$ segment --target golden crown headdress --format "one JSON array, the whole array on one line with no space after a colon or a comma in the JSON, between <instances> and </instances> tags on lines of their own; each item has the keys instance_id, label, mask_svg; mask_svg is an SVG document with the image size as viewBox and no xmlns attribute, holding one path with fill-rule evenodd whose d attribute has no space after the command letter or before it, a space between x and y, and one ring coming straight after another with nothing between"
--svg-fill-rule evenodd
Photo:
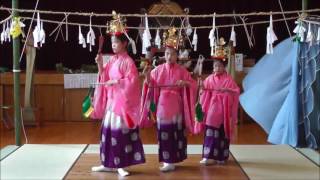
<instances>
[{"instance_id":1,"label":"golden crown headdress","mask_svg":"<svg viewBox=\"0 0 320 180\"><path fill-rule=\"evenodd\" d=\"M183 40L184 42L182 35L179 36L177 33L177 29L174 27L172 27L168 29L168 31L163 33L163 45L166 47L170 47L178 50L179 48L179 47L183 46Z\"/></svg>"},{"instance_id":2,"label":"golden crown headdress","mask_svg":"<svg viewBox=\"0 0 320 180\"><path fill-rule=\"evenodd\" d=\"M107 28L106 32L109 34L114 35L119 35L123 34L126 30L126 19L122 17L121 17L119 13L117 15L116 11L112 11L113 18L114 19L108 22L107 23Z\"/></svg>"},{"instance_id":3,"label":"golden crown headdress","mask_svg":"<svg viewBox=\"0 0 320 180\"><path fill-rule=\"evenodd\" d=\"M223 37L221 37L218 42L218 43L215 47L214 56L212 58L224 61L228 60L227 59L229 48L226 46L225 45L226 43Z\"/></svg>"}]
</instances>

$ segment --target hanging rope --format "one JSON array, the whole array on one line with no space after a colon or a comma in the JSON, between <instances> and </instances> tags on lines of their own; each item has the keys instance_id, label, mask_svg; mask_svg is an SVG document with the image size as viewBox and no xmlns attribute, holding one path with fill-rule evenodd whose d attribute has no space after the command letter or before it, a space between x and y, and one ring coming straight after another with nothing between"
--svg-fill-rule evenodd
<instances>
[{"instance_id":1,"label":"hanging rope","mask_svg":"<svg viewBox=\"0 0 320 180\"><path fill-rule=\"evenodd\" d=\"M63 15L66 13L70 15L83 16L87 16L106 17L110 17L114 16L110 13L91 13L85 12L87 13L79 12L73 12L53 11L45 10L19 9L14 9L6 7L0 7L0 10L8 11L9 10L15 10L19 12L28 13L38 12L42 14L48 14ZM217 19L218 18L223 17L232 17L239 16L237 17L247 16L245 17L252 16L269 16L271 12L252 12L250 13L241 13L221 14L216 14ZM285 11L273 12L273 15L294 14L305 12L310 12L308 13L316 12L320 12L320 8L316 8L316 9L303 10ZM212 18L214 14L210 14L192 15L188 14L189 19L190 18ZM185 17L185 14L181 15L147 15L148 19L150 17L171 17L169 18L176 17ZM141 18L146 16L143 14L121 14L121 16L126 17L137 17Z\"/></svg>"},{"instance_id":2,"label":"hanging rope","mask_svg":"<svg viewBox=\"0 0 320 180\"><path fill-rule=\"evenodd\" d=\"M234 26L235 27L243 26L243 24L228 24L224 25L216 25L217 28L226 28ZM54 24L66 24L66 22L56 21L54 20L42 19L43 22ZM298 16L294 16L296 17L292 17L284 19L282 18L273 20L273 22L281 22L285 20L296 20L300 17ZM267 21L257 21L249 23L246 23L246 25L254 25L265 24L269 23L269 20L265 20ZM73 26L77 26L88 27L91 25L82 23L78 23L70 22L69 20L68 25ZM160 27L149 27L150 30L155 30L159 29L161 30L165 30L170 28L170 26L162 26ZM211 29L212 27L212 25L208 26L193 26L193 28L202 29ZM127 29L144 30L144 27L128 26ZM100 28L105 28L106 26L105 24L101 25L97 24L92 24L91 27ZM32 18L24 16L22 16L20 17L26 20L32 20ZM188 27L184 27L181 29L185 29Z\"/></svg>"}]
</instances>

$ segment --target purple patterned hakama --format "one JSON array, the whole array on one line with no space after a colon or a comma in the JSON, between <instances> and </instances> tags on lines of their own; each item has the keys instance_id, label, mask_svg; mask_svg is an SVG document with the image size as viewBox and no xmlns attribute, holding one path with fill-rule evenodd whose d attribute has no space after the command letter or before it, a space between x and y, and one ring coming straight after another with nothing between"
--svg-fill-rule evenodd
<instances>
[{"instance_id":1,"label":"purple patterned hakama","mask_svg":"<svg viewBox=\"0 0 320 180\"><path fill-rule=\"evenodd\" d=\"M139 135L139 128L132 129L128 129L121 118L110 111L108 111L104 119L101 129L100 155L101 164L109 168L122 168L133 165L137 164L141 164L145 162L145 157L142 144Z\"/></svg>"},{"instance_id":2,"label":"purple patterned hakama","mask_svg":"<svg viewBox=\"0 0 320 180\"><path fill-rule=\"evenodd\" d=\"M202 153L203 158L211 159L219 161L224 161L228 159L229 155L229 150L230 140L225 137L224 128L222 125L219 129L211 126L207 126L206 124L205 132L204 136L205 136L204 140L203 149L203 155Z\"/></svg>"},{"instance_id":3,"label":"purple patterned hakama","mask_svg":"<svg viewBox=\"0 0 320 180\"><path fill-rule=\"evenodd\" d=\"M185 133L185 126L183 122L182 121L182 117L177 115L176 119L172 125L172 123L168 124L160 124L158 119L158 132L159 154L159 160L160 162L171 163L176 163L181 162L187 158L187 139Z\"/></svg>"}]
</instances>

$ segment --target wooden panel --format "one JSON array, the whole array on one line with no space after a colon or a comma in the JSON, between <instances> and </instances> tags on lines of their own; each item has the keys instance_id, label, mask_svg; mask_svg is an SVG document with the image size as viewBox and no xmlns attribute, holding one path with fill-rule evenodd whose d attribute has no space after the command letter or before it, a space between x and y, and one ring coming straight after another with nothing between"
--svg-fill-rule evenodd
<instances>
[{"instance_id":1,"label":"wooden panel","mask_svg":"<svg viewBox=\"0 0 320 180\"><path fill-rule=\"evenodd\" d=\"M44 85L63 85L64 83L64 74L52 73L35 73L34 80L34 84L37 85L37 84ZM2 84L9 85L13 85L14 81L13 80L13 73L4 73L0 76L1 82ZM21 73L20 76L20 82L21 84L25 84L25 73Z\"/></svg>"},{"instance_id":2,"label":"wooden panel","mask_svg":"<svg viewBox=\"0 0 320 180\"><path fill-rule=\"evenodd\" d=\"M14 91L13 86L9 85L11 86L4 86L3 91L3 105L6 106L10 106L11 108L5 111L8 111L8 114L13 120L14 116L14 112L13 108L14 104ZM24 103L24 85L22 86L20 86L20 106L22 107Z\"/></svg>"},{"instance_id":3,"label":"wooden panel","mask_svg":"<svg viewBox=\"0 0 320 180\"><path fill-rule=\"evenodd\" d=\"M87 95L88 89L65 89L64 92L65 99L64 110L64 116L66 121L89 121L89 119L87 119L83 118L82 113L82 102L85 96Z\"/></svg>"},{"instance_id":4,"label":"wooden panel","mask_svg":"<svg viewBox=\"0 0 320 180\"><path fill-rule=\"evenodd\" d=\"M40 117L42 121L63 121L64 119L64 112L63 108L64 104L64 91L63 86L47 85L39 85L35 87L35 93L36 107L39 108L40 112Z\"/></svg>"}]
</instances>

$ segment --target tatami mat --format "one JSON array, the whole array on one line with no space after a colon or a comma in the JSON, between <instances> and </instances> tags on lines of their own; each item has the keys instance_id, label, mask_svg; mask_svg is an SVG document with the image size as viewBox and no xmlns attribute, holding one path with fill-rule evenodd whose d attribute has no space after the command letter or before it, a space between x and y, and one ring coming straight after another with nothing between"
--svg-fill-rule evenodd
<instances>
[{"instance_id":1,"label":"tatami mat","mask_svg":"<svg viewBox=\"0 0 320 180\"><path fill-rule=\"evenodd\" d=\"M46 145L26 144L16 150L4 159L1 162L1 174L0 179L42 179L63 179L67 174L71 167L75 164L82 153L85 155L89 155L98 158L94 161L98 161L99 146L98 144L84 145L85 144L75 145L70 144L66 145ZM291 179L289 180L300 179L306 180L313 179L320 179L319 171L320 171L319 167L309 159L296 150L289 146L269 145L231 145L230 150L235 159L246 174L251 179L271 179L276 180ZM148 156L153 155L157 157L158 151L158 145L154 144L143 145L145 152ZM188 145L188 154L192 156L193 155L201 156L202 150L202 145ZM311 154L314 158L318 157L313 152L305 149L304 152ZM197 157L194 163L198 166L198 160L201 158ZM10 150L14 147L8 147L6 151ZM228 169L228 164L224 167ZM86 172L91 170L85 169ZM194 174L195 178L198 175Z\"/></svg>"},{"instance_id":2,"label":"tatami mat","mask_svg":"<svg viewBox=\"0 0 320 180\"><path fill-rule=\"evenodd\" d=\"M308 148L299 148L295 149L297 150L309 159L319 166L320 166L320 156L319 152L316 151L312 149Z\"/></svg>"},{"instance_id":3,"label":"tatami mat","mask_svg":"<svg viewBox=\"0 0 320 180\"><path fill-rule=\"evenodd\" d=\"M282 180L286 179L295 180L293 179L305 180L314 179L319 180L320 176L319 171L320 171L319 167L291 147L283 145L233 145L230 149L235 158L251 180L259 179L265 179Z\"/></svg>"},{"instance_id":4,"label":"tatami mat","mask_svg":"<svg viewBox=\"0 0 320 180\"><path fill-rule=\"evenodd\" d=\"M62 179L67 173L72 166L84 150L87 145L46 145L26 144L21 147L11 154L8 157L1 161L0 167L1 169L1 174L0 179L13 179L17 180L28 179L37 180L58 179Z\"/></svg>"},{"instance_id":5,"label":"tatami mat","mask_svg":"<svg viewBox=\"0 0 320 180\"><path fill-rule=\"evenodd\" d=\"M15 150L19 148L19 146L13 145L9 145L5 147L0 150L0 161L6 157L11 153L15 151Z\"/></svg>"}]
</instances>

